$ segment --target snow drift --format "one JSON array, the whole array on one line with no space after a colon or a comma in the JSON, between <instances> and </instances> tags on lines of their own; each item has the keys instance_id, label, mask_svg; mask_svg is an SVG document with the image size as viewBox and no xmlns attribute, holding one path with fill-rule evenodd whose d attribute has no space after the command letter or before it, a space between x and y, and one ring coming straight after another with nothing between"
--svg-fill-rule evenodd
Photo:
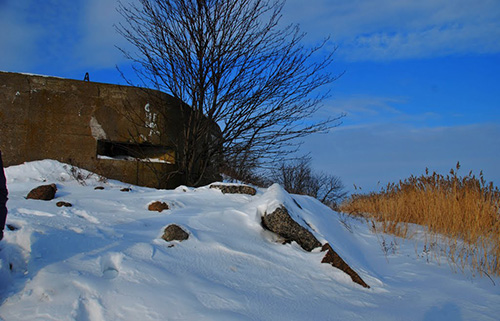
<instances>
[{"instance_id":1,"label":"snow drift","mask_svg":"<svg viewBox=\"0 0 500 321\"><path fill-rule=\"evenodd\" d=\"M77 177L70 166L53 161L47 160L6 168L9 193L9 227L0 246L0 319L9 320L308 320L495 320L500 310L498 279L478 279L466 274L453 274L447 266L440 266L423 258L415 245L394 239L395 252L380 251L381 236L373 235L364 222L342 217L311 197L288 194L278 185L258 190L255 196L225 194L209 187L193 188L181 186L174 190L159 190L128 185L96 176L82 170ZM298 223L308 227L321 243L329 242L335 250L372 288L366 289L352 282L347 274L321 262L324 255L319 248L307 253L296 243L282 245L275 234L262 229L261 213L270 212L282 204L292 209L289 213ZM25 200L26 194L37 185L55 183L58 189L54 201ZM189 233L189 239L182 242L167 242L161 239L163 229L174 222ZM155 201L166 202L170 208L161 212L148 210L148 205ZM68 201L73 207L56 207L56 201ZM131 188L128 192L121 191L125 187Z\"/></svg>"}]
</instances>

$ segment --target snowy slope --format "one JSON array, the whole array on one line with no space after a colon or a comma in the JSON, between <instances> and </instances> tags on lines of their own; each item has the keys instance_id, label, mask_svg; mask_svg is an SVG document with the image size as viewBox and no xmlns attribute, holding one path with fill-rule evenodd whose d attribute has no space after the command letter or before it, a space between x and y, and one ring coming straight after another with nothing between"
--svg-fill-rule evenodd
<instances>
[{"instance_id":1,"label":"snowy slope","mask_svg":"<svg viewBox=\"0 0 500 321\"><path fill-rule=\"evenodd\" d=\"M454 274L445 262L440 265L426 260L415 243L373 234L364 222L342 217L312 198L288 194L278 185L258 191L256 196L223 194L217 189L180 187L174 190L158 190L132 186L130 192L121 192L121 188L131 186L115 181L102 182L98 177L82 172L86 179L83 186L71 176L68 165L46 160L6 168L9 192L9 214L7 222L18 230L7 230L4 240L0 242L0 320L288 320L497 320L500 313L500 278L475 278L468 274ZM277 236L263 230L260 224L260 215L284 203L299 224L309 223L320 242L329 242L338 253L372 288L366 289L352 282L347 275L327 264L320 263L324 253L303 251L296 243L282 245L275 242ZM37 185L55 183L59 186L55 201L25 200L26 194ZM165 227L174 222L190 232L188 241L168 243L160 238ZM162 213L147 211L148 204L156 200L167 202L173 208ZM74 207L56 207L57 200L71 202ZM390 251L381 251L383 239ZM93 190L97 185L104 186L105 190Z\"/></svg>"}]
</instances>

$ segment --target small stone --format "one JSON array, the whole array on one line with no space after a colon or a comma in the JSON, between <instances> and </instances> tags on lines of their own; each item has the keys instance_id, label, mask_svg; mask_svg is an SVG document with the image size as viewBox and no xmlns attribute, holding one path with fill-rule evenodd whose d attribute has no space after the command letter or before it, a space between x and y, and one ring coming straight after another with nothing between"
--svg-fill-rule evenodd
<instances>
[{"instance_id":1,"label":"small stone","mask_svg":"<svg viewBox=\"0 0 500 321\"><path fill-rule=\"evenodd\" d=\"M156 201L150 204L149 203L148 210L151 211L156 211L161 212L164 210L168 210L169 208L168 204L164 202Z\"/></svg>"},{"instance_id":2,"label":"small stone","mask_svg":"<svg viewBox=\"0 0 500 321\"><path fill-rule=\"evenodd\" d=\"M72 207L72 204L67 202L61 201L60 201L56 203L56 206L59 207Z\"/></svg>"},{"instance_id":3,"label":"small stone","mask_svg":"<svg viewBox=\"0 0 500 321\"><path fill-rule=\"evenodd\" d=\"M124 192L129 192L132 190L129 188L123 188L119 191Z\"/></svg>"},{"instance_id":4,"label":"small stone","mask_svg":"<svg viewBox=\"0 0 500 321\"><path fill-rule=\"evenodd\" d=\"M176 240L179 241L187 240L189 238L189 234L182 229L182 228L175 224L171 224L165 228L162 238L163 239L168 242Z\"/></svg>"},{"instance_id":5,"label":"small stone","mask_svg":"<svg viewBox=\"0 0 500 321\"><path fill-rule=\"evenodd\" d=\"M104 190L104 187L102 186L97 186L93 189L96 190Z\"/></svg>"},{"instance_id":6,"label":"small stone","mask_svg":"<svg viewBox=\"0 0 500 321\"><path fill-rule=\"evenodd\" d=\"M14 231L19 229L20 228L16 226L11 224L6 224L6 226L10 231Z\"/></svg>"}]
</instances>

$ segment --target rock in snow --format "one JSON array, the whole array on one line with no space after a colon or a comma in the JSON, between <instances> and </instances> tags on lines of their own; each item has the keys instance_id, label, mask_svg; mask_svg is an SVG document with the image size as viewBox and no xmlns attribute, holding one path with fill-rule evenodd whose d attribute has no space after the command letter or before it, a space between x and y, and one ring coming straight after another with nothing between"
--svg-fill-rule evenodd
<instances>
[{"instance_id":1,"label":"rock in snow","mask_svg":"<svg viewBox=\"0 0 500 321\"><path fill-rule=\"evenodd\" d=\"M179 241L183 241L188 239L189 238L189 234L176 224L171 224L164 229L164 233L162 237L164 240L169 242L174 240Z\"/></svg>"},{"instance_id":2,"label":"rock in snow","mask_svg":"<svg viewBox=\"0 0 500 321\"><path fill-rule=\"evenodd\" d=\"M366 288L370 288L370 286L349 266L333 249L329 243L327 243L322 247L322 251L326 251L326 254L321 262L330 264L334 267L341 270L350 276L353 281L354 282L359 284Z\"/></svg>"},{"instance_id":3,"label":"rock in snow","mask_svg":"<svg viewBox=\"0 0 500 321\"><path fill-rule=\"evenodd\" d=\"M60 201L56 203L56 206L59 207L72 207L72 204L68 202L62 201Z\"/></svg>"},{"instance_id":4,"label":"rock in snow","mask_svg":"<svg viewBox=\"0 0 500 321\"><path fill-rule=\"evenodd\" d=\"M51 184L49 185L45 185L39 186L31 190L28 194L26 198L29 199L43 200L48 201L54 199L57 189L57 188L55 184Z\"/></svg>"},{"instance_id":5,"label":"rock in snow","mask_svg":"<svg viewBox=\"0 0 500 321\"><path fill-rule=\"evenodd\" d=\"M271 213L266 213L262 218L263 227L281 236L288 242L295 241L305 250L309 252L318 247L322 246L315 236L306 228L300 225L292 219L288 211L284 206L280 206ZM323 258L322 263L328 263L349 275L354 282L359 284L366 288L370 288L356 272L334 251L330 244L326 243L322 248L322 251L326 251L325 257ZM297 204L300 209L301 207Z\"/></svg>"},{"instance_id":6,"label":"rock in snow","mask_svg":"<svg viewBox=\"0 0 500 321\"><path fill-rule=\"evenodd\" d=\"M280 206L271 213L266 213L262 218L263 227L283 237L286 242L296 241L304 250L311 252L315 248L322 246L312 233L292 219L287 210L284 206Z\"/></svg>"},{"instance_id":7,"label":"rock in snow","mask_svg":"<svg viewBox=\"0 0 500 321\"><path fill-rule=\"evenodd\" d=\"M168 210L169 208L168 204L164 202L159 201L155 201L155 202L149 204L148 206L148 210L151 211L156 211L161 212L164 210Z\"/></svg>"},{"instance_id":8,"label":"rock in snow","mask_svg":"<svg viewBox=\"0 0 500 321\"><path fill-rule=\"evenodd\" d=\"M212 184L209 188L217 189L221 190L223 194L239 194L256 195L256 189L250 186L245 185L233 184Z\"/></svg>"}]
</instances>

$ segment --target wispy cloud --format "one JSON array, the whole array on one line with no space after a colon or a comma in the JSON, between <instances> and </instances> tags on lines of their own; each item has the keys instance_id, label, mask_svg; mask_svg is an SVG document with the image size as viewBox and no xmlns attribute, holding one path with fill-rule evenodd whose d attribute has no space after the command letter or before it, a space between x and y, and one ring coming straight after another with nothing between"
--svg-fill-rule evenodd
<instances>
[{"instance_id":1,"label":"wispy cloud","mask_svg":"<svg viewBox=\"0 0 500 321\"><path fill-rule=\"evenodd\" d=\"M304 30L310 35L310 39L316 40L330 34L340 47L339 56L346 60L354 61L365 60L384 60L433 57L458 54L480 54L500 52L500 2L493 0L424 0L420 1L404 0L395 1L389 0L354 0L350 1L336 0L289 0L286 9L288 22L300 22Z\"/></svg>"},{"instance_id":2,"label":"wispy cloud","mask_svg":"<svg viewBox=\"0 0 500 321\"><path fill-rule=\"evenodd\" d=\"M316 116L325 118L332 115L339 114L345 114L347 117L343 119L343 125L336 130L349 130L353 128L362 128L376 124L384 124L411 123L419 127L427 127L432 124L436 124L445 119L451 117L450 112L444 111L427 111L423 109L416 110L408 107L409 101L407 97L391 97L363 95L350 95L338 97L325 102L325 108Z\"/></svg>"},{"instance_id":3,"label":"wispy cloud","mask_svg":"<svg viewBox=\"0 0 500 321\"><path fill-rule=\"evenodd\" d=\"M337 57L350 61L371 60L384 60L431 57L447 55L475 53L500 53L500 2L496 0L400 0L396 1L390 0L288 0L284 13L284 19L288 22L297 22L310 34L309 40L316 41L330 34L340 47ZM0 28L6 32L0 33L2 48L0 55L0 69L28 71L35 66L56 65L61 69L84 68L89 65L98 68L111 68L116 64L123 62L123 56L114 46L128 46L112 27L121 17L114 11L118 0L44 0L0 0Z\"/></svg>"},{"instance_id":4,"label":"wispy cloud","mask_svg":"<svg viewBox=\"0 0 500 321\"><path fill-rule=\"evenodd\" d=\"M353 95L346 97L339 97L326 103L332 106L328 108L329 112L334 111L347 114L356 117L360 116L364 118L379 115L383 113L386 114L402 114L395 106L397 104L403 104L407 101L403 98L393 97L387 97L360 95Z\"/></svg>"},{"instance_id":5,"label":"wispy cloud","mask_svg":"<svg viewBox=\"0 0 500 321\"><path fill-rule=\"evenodd\" d=\"M76 56L80 57L82 63L95 66L96 68L105 67L112 67L124 60L122 53L115 47L127 48L128 44L124 38L116 32L115 26L123 19L116 10L117 4L117 0L89 0L85 2L85 8L80 17L81 21L83 37L80 43L75 48L76 52Z\"/></svg>"},{"instance_id":6,"label":"wispy cloud","mask_svg":"<svg viewBox=\"0 0 500 321\"><path fill-rule=\"evenodd\" d=\"M10 31L0 33L0 41L2 48L0 55L0 69L11 71L35 71L31 68L39 68L34 72L51 73L51 68L58 68L53 73L69 71L84 68L112 68L123 60L122 54L116 49L114 45L124 45L123 40L115 31L113 25L119 21L120 17L115 9L117 0L77 0L73 1L57 0L38 1L34 0L3 0L0 4L0 29Z\"/></svg>"},{"instance_id":7,"label":"wispy cloud","mask_svg":"<svg viewBox=\"0 0 500 321\"><path fill-rule=\"evenodd\" d=\"M25 12L28 8L27 3L4 0L0 2L0 30L5 31L0 33L0 42L2 45L2 50L0 50L0 69L7 69L7 67L19 70L23 69L30 70L27 66L31 66L35 64L36 57L30 55L36 48L36 41L42 36L43 32L41 28L35 28L31 25L26 24L28 17Z\"/></svg>"}]
</instances>

